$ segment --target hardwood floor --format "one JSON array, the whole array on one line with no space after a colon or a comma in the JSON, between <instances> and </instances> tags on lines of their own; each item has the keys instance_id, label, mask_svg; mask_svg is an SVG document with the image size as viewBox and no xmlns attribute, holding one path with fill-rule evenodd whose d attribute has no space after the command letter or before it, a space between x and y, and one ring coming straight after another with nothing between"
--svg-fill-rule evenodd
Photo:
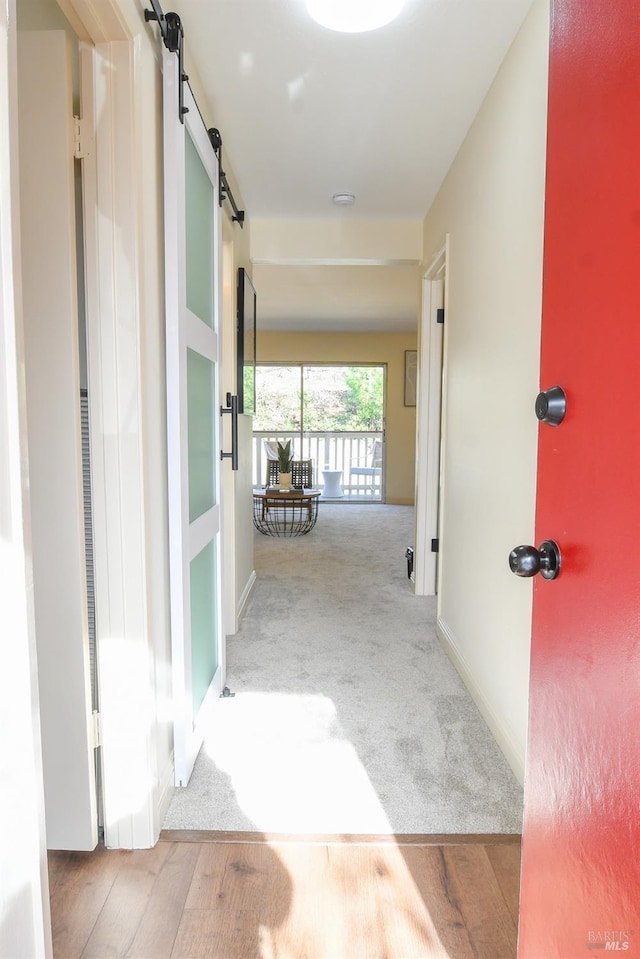
<instances>
[{"instance_id":1,"label":"hardwood floor","mask_svg":"<svg viewBox=\"0 0 640 959\"><path fill-rule=\"evenodd\" d=\"M98 849L91 853L51 852L48 858L55 959L189 959L199 957L226 959L436 959L516 959L520 842L517 836L433 837L288 837L251 834L166 832L154 849L130 851Z\"/></svg>"}]
</instances>

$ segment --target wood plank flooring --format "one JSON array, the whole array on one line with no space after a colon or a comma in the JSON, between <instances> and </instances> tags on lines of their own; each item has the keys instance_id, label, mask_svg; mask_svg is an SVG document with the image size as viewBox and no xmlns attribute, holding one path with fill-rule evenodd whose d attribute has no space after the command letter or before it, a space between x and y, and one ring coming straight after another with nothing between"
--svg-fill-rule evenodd
<instances>
[{"instance_id":1,"label":"wood plank flooring","mask_svg":"<svg viewBox=\"0 0 640 959\"><path fill-rule=\"evenodd\" d=\"M129 851L99 848L91 853L50 852L49 865L55 959L289 959L516 959L520 841L518 836L287 837L245 833L164 833L154 849Z\"/></svg>"}]
</instances>

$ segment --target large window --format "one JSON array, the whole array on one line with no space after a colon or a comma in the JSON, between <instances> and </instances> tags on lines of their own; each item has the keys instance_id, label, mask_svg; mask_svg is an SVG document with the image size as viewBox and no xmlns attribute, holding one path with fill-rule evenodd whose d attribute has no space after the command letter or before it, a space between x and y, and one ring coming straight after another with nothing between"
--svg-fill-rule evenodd
<instances>
[{"instance_id":1,"label":"large window","mask_svg":"<svg viewBox=\"0 0 640 959\"><path fill-rule=\"evenodd\" d=\"M254 482L261 484L265 465L264 440L291 438L295 457L314 460L314 480L322 487L322 469L342 470L342 486L346 499L381 499L383 488L383 458L385 367L380 365L356 365L352 366L296 364L292 365L258 365L256 372L256 415L254 419Z\"/></svg>"},{"instance_id":2,"label":"large window","mask_svg":"<svg viewBox=\"0 0 640 959\"><path fill-rule=\"evenodd\" d=\"M384 427L384 366L314 366L310 365L280 366L258 365L256 372L257 410L253 425L256 431L284 430L302 433L309 431L367 431L382 432Z\"/></svg>"}]
</instances>

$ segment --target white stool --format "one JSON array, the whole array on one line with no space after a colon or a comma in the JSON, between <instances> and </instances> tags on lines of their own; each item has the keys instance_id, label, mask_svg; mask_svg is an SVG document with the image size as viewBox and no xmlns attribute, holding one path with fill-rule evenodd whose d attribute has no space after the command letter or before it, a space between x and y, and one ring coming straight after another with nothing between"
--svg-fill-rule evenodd
<instances>
[{"instance_id":1,"label":"white stool","mask_svg":"<svg viewBox=\"0 0 640 959\"><path fill-rule=\"evenodd\" d=\"M323 498L339 498L345 495L341 486L342 470L323 469L322 472L324 483Z\"/></svg>"}]
</instances>

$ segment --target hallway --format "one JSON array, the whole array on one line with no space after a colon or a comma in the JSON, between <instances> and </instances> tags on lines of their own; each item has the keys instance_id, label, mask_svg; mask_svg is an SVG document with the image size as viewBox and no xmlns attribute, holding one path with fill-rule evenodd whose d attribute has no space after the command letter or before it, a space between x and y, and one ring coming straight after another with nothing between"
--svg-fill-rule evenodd
<instances>
[{"instance_id":1,"label":"hallway","mask_svg":"<svg viewBox=\"0 0 640 959\"><path fill-rule=\"evenodd\" d=\"M409 507L377 505L341 505L322 502L316 527L308 535L286 540L255 534L256 585L238 633L227 641L228 685L235 695L218 702L189 786L175 791L164 829L244 830L299 835L520 833L523 793L477 709L435 635L435 598L416 597L407 576L405 550L413 539L414 510Z\"/></svg>"},{"instance_id":2,"label":"hallway","mask_svg":"<svg viewBox=\"0 0 640 959\"><path fill-rule=\"evenodd\" d=\"M521 791L460 680L434 636L435 600L415 597L407 577L404 551L412 536L413 508L381 505L353 506L321 503L318 525L307 536L282 540L255 534L257 583L239 633L228 641L228 681L235 695L220 701L189 787L177 790L159 842L152 850L49 853L55 959L211 959L515 959L520 863Z\"/></svg>"}]
</instances>

